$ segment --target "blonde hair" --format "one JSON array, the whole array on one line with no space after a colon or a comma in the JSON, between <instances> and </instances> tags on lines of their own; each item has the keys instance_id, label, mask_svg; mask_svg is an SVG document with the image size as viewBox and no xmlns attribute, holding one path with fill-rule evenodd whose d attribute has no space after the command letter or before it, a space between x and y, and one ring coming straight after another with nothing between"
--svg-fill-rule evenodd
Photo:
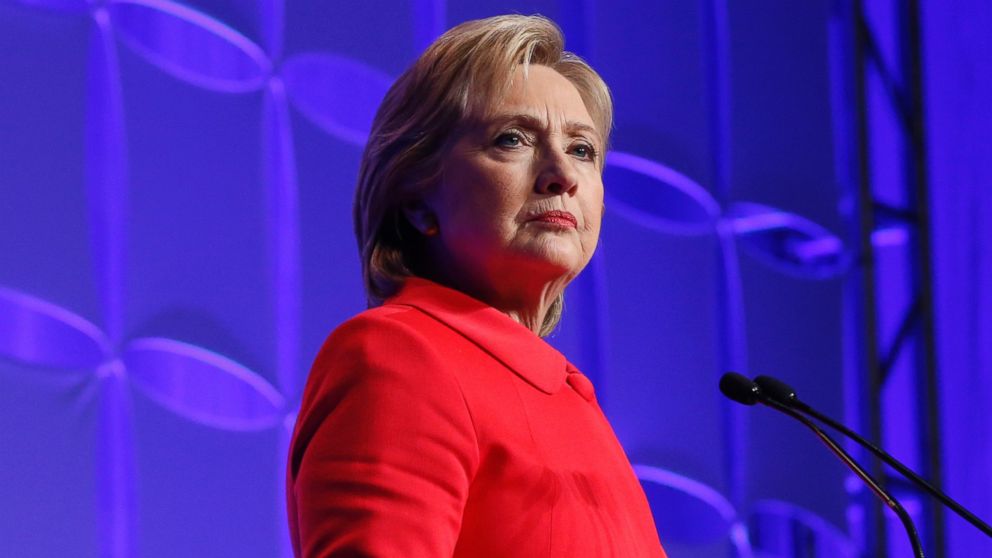
<instances>
[{"instance_id":1,"label":"blonde hair","mask_svg":"<svg viewBox=\"0 0 992 558\"><path fill-rule=\"evenodd\" d=\"M518 65L538 64L554 69L576 87L603 141L607 143L612 124L612 100L605 82L583 59L564 50L563 34L553 22L541 16L506 15L462 23L441 35L392 86L378 109L361 163L354 203L354 223L369 307L377 306L397 292L406 277L417 274L425 263L423 237L403 216L403 206L418 201L438 179L453 132L470 119L480 117L494 101L499 101L509 88L512 74ZM553 331L561 316L563 296L556 298L539 332L543 336Z\"/></svg>"}]
</instances>

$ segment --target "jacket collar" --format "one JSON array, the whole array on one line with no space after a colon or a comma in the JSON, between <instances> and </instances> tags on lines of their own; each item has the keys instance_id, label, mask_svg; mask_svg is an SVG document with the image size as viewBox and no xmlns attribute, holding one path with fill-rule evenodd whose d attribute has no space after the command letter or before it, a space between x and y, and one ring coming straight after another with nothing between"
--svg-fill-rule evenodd
<instances>
[{"instance_id":1,"label":"jacket collar","mask_svg":"<svg viewBox=\"0 0 992 558\"><path fill-rule=\"evenodd\" d=\"M399 293L386 301L386 305L407 305L417 308L453 329L481 348L539 390L549 394L556 393L562 386L566 377L566 360L563 355L530 330L498 310L463 293L421 278L408 277Z\"/></svg>"}]
</instances>

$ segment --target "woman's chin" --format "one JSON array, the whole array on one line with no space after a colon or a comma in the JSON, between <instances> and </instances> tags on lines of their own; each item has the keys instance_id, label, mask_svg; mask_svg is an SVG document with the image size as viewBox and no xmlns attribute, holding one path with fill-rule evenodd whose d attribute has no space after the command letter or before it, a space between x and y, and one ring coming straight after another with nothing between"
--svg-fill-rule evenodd
<instances>
[{"instance_id":1,"label":"woman's chin","mask_svg":"<svg viewBox=\"0 0 992 558\"><path fill-rule=\"evenodd\" d=\"M588 259L584 257L580 250L571 243L553 242L542 242L536 246L532 246L522 255L526 261L531 273L545 275L551 279L559 277L574 276L586 265Z\"/></svg>"}]
</instances>

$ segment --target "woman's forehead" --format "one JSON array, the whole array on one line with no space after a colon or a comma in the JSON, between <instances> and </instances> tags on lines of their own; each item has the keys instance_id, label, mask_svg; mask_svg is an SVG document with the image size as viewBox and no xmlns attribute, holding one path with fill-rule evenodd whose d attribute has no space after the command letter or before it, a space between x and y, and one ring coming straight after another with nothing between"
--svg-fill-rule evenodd
<instances>
[{"instance_id":1,"label":"woman's forehead","mask_svg":"<svg viewBox=\"0 0 992 558\"><path fill-rule=\"evenodd\" d=\"M533 127L556 127L572 129L591 129L598 134L595 124L577 88L566 78L550 67L537 65L526 67L519 65L514 72L506 88L500 98L491 98L487 106L481 107L481 120L489 125L498 121L514 120Z\"/></svg>"}]
</instances>

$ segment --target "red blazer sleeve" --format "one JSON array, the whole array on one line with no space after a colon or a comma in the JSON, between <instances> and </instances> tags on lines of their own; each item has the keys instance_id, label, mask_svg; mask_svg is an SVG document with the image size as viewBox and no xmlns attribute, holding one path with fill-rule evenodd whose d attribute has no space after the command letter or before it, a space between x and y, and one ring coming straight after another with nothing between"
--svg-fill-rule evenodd
<instances>
[{"instance_id":1,"label":"red blazer sleeve","mask_svg":"<svg viewBox=\"0 0 992 558\"><path fill-rule=\"evenodd\" d=\"M349 321L332 334L316 359L306 388L290 452L289 489L292 493L290 525L297 555L309 558L333 556L420 557L451 557L455 547L471 480L479 462L478 444L469 411L456 380L443 365L439 347L433 346L410 326L386 316L363 316Z\"/></svg>"}]
</instances>

